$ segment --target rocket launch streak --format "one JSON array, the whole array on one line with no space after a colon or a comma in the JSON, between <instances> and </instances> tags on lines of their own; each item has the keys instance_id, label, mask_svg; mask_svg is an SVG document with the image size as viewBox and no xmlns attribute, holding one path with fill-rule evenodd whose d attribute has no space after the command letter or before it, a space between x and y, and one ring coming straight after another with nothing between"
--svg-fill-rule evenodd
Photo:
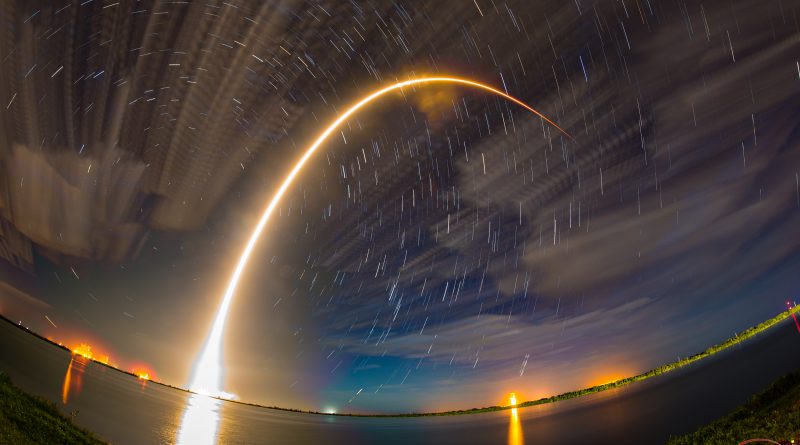
<instances>
[{"instance_id":1,"label":"rocket launch streak","mask_svg":"<svg viewBox=\"0 0 800 445\"><path fill-rule=\"evenodd\" d=\"M522 101L490 86L464 78L452 77L422 77L399 82L385 87L371 93L353 105L335 119L316 139L307 149L286 177L264 211L252 233L242 253L231 277L203 350L195 366L193 377L189 388L195 392L218 396L226 394L221 391L222 380L221 349L222 336L227 315L237 286L246 265L259 238L271 215L286 191L308 160L335 130L354 113L389 92L416 85L438 83L456 84L491 92L528 110L556 128L569 139L574 140L568 133L551 120Z\"/></svg>"}]
</instances>

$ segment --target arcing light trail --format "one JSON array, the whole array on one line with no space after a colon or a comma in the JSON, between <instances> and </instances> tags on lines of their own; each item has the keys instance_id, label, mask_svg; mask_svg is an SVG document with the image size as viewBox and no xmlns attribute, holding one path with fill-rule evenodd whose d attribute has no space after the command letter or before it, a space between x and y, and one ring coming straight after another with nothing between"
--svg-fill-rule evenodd
<instances>
[{"instance_id":1,"label":"arcing light trail","mask_svg":"<svg viewBox=\"0 0 800 445\"><path fill-rule=\"evenodd\" d=\"M540 112L518 99L490 86L464 78L450 77L422 77L399 82L385 87L371 93L353 105L333 121L306 150L286 177L262 214L243 251L228 284L222 301L200 357L195 366L194 374L190 384L190 389L195 392L217 396L231 396L222 392L221 342L226 319L234 294L244 269L258 240L272 213L286 191L308 160L326 140L343 122L360 109L387 93L407 87L422 84L435 83L458 84L490 92L526 109L556 128L569 139L574 140L568 133Z\"/></svg>"}]
</instances>

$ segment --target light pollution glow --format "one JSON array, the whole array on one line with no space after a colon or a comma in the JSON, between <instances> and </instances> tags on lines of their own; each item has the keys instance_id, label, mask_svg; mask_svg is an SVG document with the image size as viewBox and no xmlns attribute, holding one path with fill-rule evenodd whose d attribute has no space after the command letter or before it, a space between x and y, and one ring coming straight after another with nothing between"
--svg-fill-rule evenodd
<instances>
[{"instance_id":1,"label":"light pollution glow","mask_svg":"<svg viewBox=\"0 0 800 445\"><path fill-rule=\"evenodd\" d=\"M516 394L512 392L509 396L509 406L511 406L508 439L508 445L524 445L524 438L518 412Z\"/></svg>"},{"instance_id":2,"label":"light pollution glow","mask_svg":"<svg viewBox=\"0 0 800 445\"><path fill-rule=\"evenodd\" d=\"M189 389L197 393L230 398L231 394L222 391L222 337L228 312L242 273L261 234L275 208L287 190L308 160L326 140L333 131L358 110L382 96L393 91L414 85L435 83L458 84L490 92L523 107L556 128L569 139L574 140L568 133L551 120L522 101L499 90L484 84L464 78L452 77L420 77L392 84L371 93L350 107L330 124L307 149L286 177L262 214L243 251L231 277L211 329L199 358L196 363Z\"/></svg>"},{"instance_id":3,"label":"light pollution glow","mask_svg":"<svg viewBox=\"0 0 800 445\"><path fill-rule=\"evenodd\" d=\"M92 347L88 344L84 343L80 343L80 344L72 349L72 353L83 357L90 360L99 362L108 365L109 363L109 355L97 355L92 351Z\"/></svg>"}]
</instances>

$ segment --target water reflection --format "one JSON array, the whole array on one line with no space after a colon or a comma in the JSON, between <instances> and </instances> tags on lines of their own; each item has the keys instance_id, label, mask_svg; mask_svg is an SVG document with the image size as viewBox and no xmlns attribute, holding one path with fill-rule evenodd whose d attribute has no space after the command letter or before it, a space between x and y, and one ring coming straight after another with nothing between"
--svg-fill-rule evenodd
<instances>
[{"instance_id":1,"label":"water reflection","mask_svg":"<svg viewBox=\"0 0 800 445\"><path fill-rule=\"evenodd\" d=\"M217 441L217 437L219 420L219 409L221 404L220 400L200 394L192 394L188 400L187 407L185 411L177 434L176 445L215 445Z\"/></svg>"},{"instance_id":2,"label":"water reflection","mask_svg":"<svg viewBox=\"0 0 800 445\"><path fill-rule=\"evenodd\" d=\"M62 387L62 401L65 406L68 402L70 393L79 394L82 387L82 379L88 360L80 356L72 355L67 371L65 375Z\"/></svg>"},{"instance_id":3,"label":"water reflection","mask_svg":"<svg viewBox=\"0 0 800 445\"><path fill-rule=\"evenodd\" d=\"M509 411L511 412L508 437L508 445L524 445L525 442L521 425L518 414L518 408L513 408Z\"/></svg>"}]
</instances>

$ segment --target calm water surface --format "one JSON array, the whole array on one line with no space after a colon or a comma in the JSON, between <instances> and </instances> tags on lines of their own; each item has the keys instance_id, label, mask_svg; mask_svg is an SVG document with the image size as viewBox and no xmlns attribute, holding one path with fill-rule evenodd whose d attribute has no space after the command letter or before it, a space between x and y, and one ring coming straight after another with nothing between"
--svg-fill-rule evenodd
<instances>
[{"instance_id":1,"label":"calm water surface","mask_svg":"<svg viewBox=\"0 0 800 445\"><path fill-rule=\"evenodd\" d=\"M427 418L352 418L284 412L210 399L139 380L94 363L88 363L5 322L0 320L0 369L8 373L16 384L28 391L56 402L65 414L76 413L74 421L115 444L172 444L195 445L263 443L274 444L435 444L450 443L473 444L661 444L670 436L686 433L730 411L783 374L800 368L800 336L790 319L753 339L684 369L619 389L553 404L495 413Z\"/></svg>"}]
</instances>

